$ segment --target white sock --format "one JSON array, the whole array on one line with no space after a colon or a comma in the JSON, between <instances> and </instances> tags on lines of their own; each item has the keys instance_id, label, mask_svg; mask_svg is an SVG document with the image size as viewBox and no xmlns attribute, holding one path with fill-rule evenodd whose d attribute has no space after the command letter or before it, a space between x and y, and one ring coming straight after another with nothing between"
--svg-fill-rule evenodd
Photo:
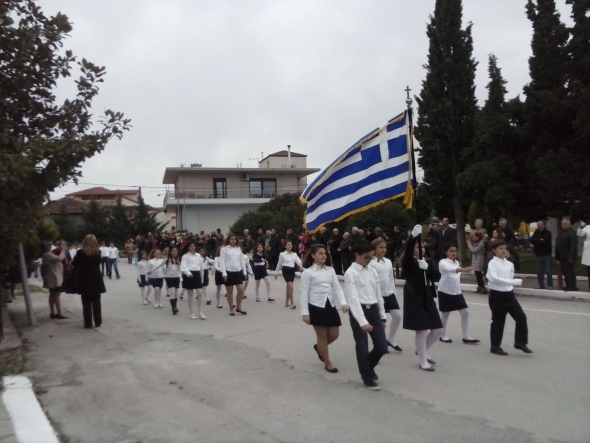
<instances>
[{"instance_id":1,"label":"white sock","mask_svg":"<svg viewBox=\"0 0 590 443\"><path fill-rule=\"evenodd\" d=\"M439 329L432 330L428 333L426 341L427 350L431 348L437 341L441 336L443 330L439 328Z\"/></svg>"},{"instance_id":2,"label":"white sock","mask_svg":"<svg viewBox=\"0 0 590 443\"><path fill-rule=\"evenodd\" d=\"M155 301L158 306L161 304L161 288L154 288L154 293Z\"/></svg>"},{"instance_id":3,"label":"white sock","mask_svg":"<svg viewBox=\"0 0 590 443\"><path fill-rule=\"evenodd\" d=\"M270 298L270 292L271 286L270 281L268 277L264 277L264 280L266 284L267 294L267 298Z\"/></svg>"},{"instance_id":4,"label":"white sock","mask_svg":"<svg viewBox=\"0 0 590 443\"><path fill-rule=\"evenodd\" d=\"M152 286L148 286L147 292L146 299L148 302L150 301L149 298L152 288Z\"/></svg>"},{"instance_id":5,"label":"white sock","mask_svg":"<svg viewBox=\"0 0 590 443\"><path fill-rule=\"evenodd\" d=\"M217 285L216 295L217 301L217 306L221 306L221 299L220 301L221 295L221 291L222 287L221 285Z\"/></svg>"},{"instance_id":6,"label":"white sock","mask_svg":"<svg viewBox=\"0 0 590 443\"><path fill-rule=\"evenodd\" d=\"M210 301L209 297L207 293L207 286L203 286L202 290L206 300L209 301Z\"/></svg>"},{"instance_id":7,"label":"white sock","mask_svg":"<svg viewBox=\"0 0 590 443\"><path fill-rule=\"evenodd\" d=\"M416 349L419 359L420 365L422 368L426 368L431 367L427 360L428 358L427 351L426 338L427 340L428 330L421 330L419 331L415 331L416 335L415 336L415 343Z\"/></svg>"},{"instance_id":8,"label":"white sock","mask_svg":"<svg viewBox=\"0 0 590 443\"><path fill-rule=\"evenodd\" d=\"M469 313L467 308L464 309L460 310L459 311L459 312L461 316L461 324L463 336L463 339L469 340L473 340L473 338L469 333Z\"/></svg>"},{"instance_id":9,"label":"white sock","mask_svg":"<svg viewBox=\"0 0 590 443\"><path fill-rule=\"evenodd\" d=\"M201 305L202 295L202 291L201 289L197 289L196 291L197 305L200 316L202 313Z\"/></svg>"},{"instance_id":10,"label":"white sock","mask_svg":"<svg viewBox=\"0 0 590 443\"><path fill-rule=\"evenodd\" d=\"M145 286L140 288L141 292L141 296L142 302L146 301L145 292Z\"/></svg>"},{"instance_id":11,"label":"white sock","mask_svg":"<svg viewBox=\"0 0 590 443\"><path fill-rule=\"evenodd\" d=\"M447 325L450 314L450 312L441 312L441 319L443 327L442 333L442 337L440 337L444 340L448 340L447 331Z\"/></svg>"},{"instance_id":12,"label":"white sock","mask_svg":"<svg viewBox=\"0 0 590 443\"><path fill-rule=\"evenodd\" d=\"M193 314L193 292L192 288L187 290L188 294L188 298L187 296L189 310L191 317Z\"/></svg>"},{"instance_id":13,"label":"white sock","mask_svg":"<svg viewBox=\"0 0 590 443\"><path fill-rule=\"evenodd\" d=\"M260 280L256 280L255 285L255 290L256 298L259 298L259 292Z\"/></svg>"},{"instance_id":14,"label":"white sock","mask_svg":"<svg viewBox=\"0 0 590 443\"><path fill-rule=\"evenodd\" d=\"M400 309L389 310L389 314L391 315L392 319L389 330L388 341L395 346L396 345L395 338L396 333L402 321L402 315Z\"/></svg>"}]
</instances>

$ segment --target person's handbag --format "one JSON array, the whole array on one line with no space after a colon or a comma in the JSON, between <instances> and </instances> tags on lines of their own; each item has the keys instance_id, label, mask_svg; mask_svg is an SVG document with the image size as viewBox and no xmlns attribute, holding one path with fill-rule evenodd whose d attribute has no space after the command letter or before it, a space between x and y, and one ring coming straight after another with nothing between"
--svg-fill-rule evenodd
<instances>
[{"instance_id":1,"label":"person's handbag","mask_svg":"<svg viewBox=\"0 0 590 443\"><path fill-rule=\"evenodd\" d=\"M78 294L79 274L79 268L74 266L70 268L70 269L65 278L64 283L64 292L70 294Z\"/></svg>"}]
</instances>

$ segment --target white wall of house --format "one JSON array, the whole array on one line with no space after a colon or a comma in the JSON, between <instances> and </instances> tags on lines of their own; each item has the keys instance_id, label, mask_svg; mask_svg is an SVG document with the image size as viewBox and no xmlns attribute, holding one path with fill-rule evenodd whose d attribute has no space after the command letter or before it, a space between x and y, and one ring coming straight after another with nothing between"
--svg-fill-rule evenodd
<instances>
[{"instance_id":1,"label":"white wall of house","mask_svg":"<svg viewBox=\"0 0 590 443\"><path fill-rule=\"evenodd\" d=\"M289 161L288 157L276 156L270 156L265 159L259 163L260 168L289 168ZM306 168L306 157L299 157L291 156L291 168Z\"/></svg>"},{"instance_id":2,"label":"white wall of house","mask_svg":"<svg viewBox=\"0 0 590 443\"><path fill-rule=\"evenodd\" d=\"M242 215L248 211L254 210L260 205L259 203L253 204L237 203L235 204L213 205L200 204L198 205L187 205L180 209L184 211L184 228L191 232L196 233L203 231L208 232L215 231L218 227L224 235L229 231L229 227Z\"/></svg>"}]
</instances>

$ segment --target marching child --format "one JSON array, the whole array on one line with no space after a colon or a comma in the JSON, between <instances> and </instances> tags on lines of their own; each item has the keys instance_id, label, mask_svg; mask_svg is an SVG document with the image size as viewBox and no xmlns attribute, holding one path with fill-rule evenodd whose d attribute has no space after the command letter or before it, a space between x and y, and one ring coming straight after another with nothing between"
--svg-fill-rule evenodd
<instances>
[{"instance_id":1,"label":"marching child","mask_svg":"<svg viewBox=\"0 0 590 443\"><path fill-rule=\"evenodd\" d=\"M139 259L136 265L137 275L137 282L140 288L141 292L141 298L144 305L148 305L150 302L149 295L151 291L152 287L149 279L147 275L150 267L148 260L148 255L145 250L141 250L138 254ZM147 296L146 293L146 285L148 287Z\"/></svg>"}]
</instances>

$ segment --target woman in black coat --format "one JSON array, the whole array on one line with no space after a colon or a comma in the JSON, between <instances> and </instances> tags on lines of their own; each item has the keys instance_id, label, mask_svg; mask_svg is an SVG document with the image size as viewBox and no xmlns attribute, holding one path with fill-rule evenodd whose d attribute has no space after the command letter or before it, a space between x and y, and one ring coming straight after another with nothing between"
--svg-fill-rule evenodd
<instances>
[{"instance_id":1,"label":"woman in black coat","mask_svg":"<svg viewBox=\"0 0 590 443\"><path fill-rule=\"evenodd\" d=\"M83 240L82 247L77 253L72 263L72 267L74 268L77 275L77 292L81 295L83 310L84 328L92 328L94 318L94 326L98 327L102 325L101 306L101 294L106 292L102 275L100 271L101 255L98 246L97 238L93 235L89 234Z\"/></svg>"},{"instance_id":2,"label":"woman in black coat","mask_svg":"<svg viewBox=\"0 0 590 443\"><path fill-rule=\"evenodd\" d=\"M420 225L416 225L405 245L405 251L401 258L402 267L406 281L404 288L403 328L415 331L416 352L419 357L419 368L426 371L434 371L432 365L436 363L428 357L427 351L442 336L442 324L434 298L435 294L434 284L440 277L436 263L432 262L428 263L424 259L420 259L420 252L417 240L423 230Z\"/></svg>"}]
</instances>

